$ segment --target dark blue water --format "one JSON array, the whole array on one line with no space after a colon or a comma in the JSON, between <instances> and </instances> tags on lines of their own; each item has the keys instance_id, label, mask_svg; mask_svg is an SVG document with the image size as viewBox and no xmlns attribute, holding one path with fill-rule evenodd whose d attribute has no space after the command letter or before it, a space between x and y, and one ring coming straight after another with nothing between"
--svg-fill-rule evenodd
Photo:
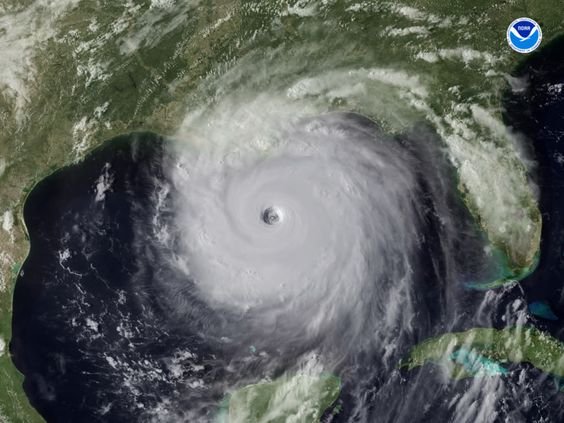
<instances>
[{"instance_id":1,"label":"dark blue water","mask_svg":"<svg viewBox=\"0 0 564 423\"><path fill-rule=\"evenodd\" d=\"M555 336L564 341L564 290L564 105L564 37L560 37L522 63L514 73L514 77L521 78L527 82L527 89L521 92L508 93L505 99L506 110L505 119L508 124L528 137L530 143L532 156L537 163L535 178L540 190L540 207L543 223L540 260L536 271L522 282L528 304L544 303L558 319L537 317L539 326L549 331Z\"/></svg>"},{"instance_id":2,"label":"dark blue water","mask_svg":"<svg viewBox=\"0 0 564 423\"><path fill-rule=\"evenodd\" d=\"M178 276L168 264L175 251L158 249L159 229L174 223L174 190L167 179L166 167L173 165L165 140L153 134L131 134L107 142L80 163L60 170L37 184L25 203L24 217L30 236L31 250L16 283L11 350L16 364L25 376L25 390L33 404L48 422L212 421L224 393L221 387L232 386L241 376L230 371L227 363L244 368L250 380L261 375L268 362L257 357L242 367L237 344L227 346L206 336L208 327L222 327L228 318L207 309L194 294L194 281L182 280L178 291L163 293L157 281ZM501 301L480 315L475 314L486 293L465 290L466 283L473 278L485 277L490 269L482 251L483 239L454 193L454 170L438 165L436 149L420 148L420 129L400 141L419 159L420 207L424 208L424 228L416 270L419 308L413 320L416 335L392 354L397 361L407 353L411 345L435 334L485 325L503 326L506 307L518 297L529 303L545 302L559 318L564 316L563 284L564 256L564 92L549 88L564 81L564 45L559 40L523 64L514 74L530 78L528 91L506 95L506 121L529 138L532 153L538 162L538 180L544 222L541 257L537 270L520 285L500 294ZM476 389L471 380L446 385L442 373L433 365L408 373L373 369L382 358L366 354L355 357L356 374L343 378L343 390L339 401L342 411L332 418L328 413L323 421L376 421L425 422L448 421L459 396ZM499 407L499 421L562 421L562 397L540 372L525 365L509 367L509 374L500 378L503 392ZM537 317L536 324L563 339L562 322ZM360 386L371 407L360 412L354 408ZM182 312L170 308L170 295L183 304ZM445 219L455 223L456 238L446 230ZM522 398L535 399L525 406Z\"/></svg>"},{"instance_id":3,"label":"dark blue water","mask_svg":"<svg viewBox=\"0 0 564 423\"><path fill-rule=\"evenodd\" d=\"M146 408L156 407L180 389L177 383L206 369L193 366L200 351L197 336L167 323L167 315L151 292L155 277L166 277L167 268L151 265L159 261L158 254L147 240L152 237L154 197L163 184L164 140L153 134L134 134L114 139L99 148L80 163L60 170L39 183L31 192L25 204L24 217L30 236L31 250L17 281L14 298L12 353L17 367L26 375L24 387L33 405L50 422L131 421ZM165 210L160 219L167 219Z\"/></svg>"}]
</instances>

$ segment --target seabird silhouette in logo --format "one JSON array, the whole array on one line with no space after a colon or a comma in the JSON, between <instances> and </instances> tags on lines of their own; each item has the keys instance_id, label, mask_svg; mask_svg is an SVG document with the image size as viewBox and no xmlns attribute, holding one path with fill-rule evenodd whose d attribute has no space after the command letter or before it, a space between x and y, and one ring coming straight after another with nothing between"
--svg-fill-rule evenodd
<instances>
[{"instance_id":1,"label":"seabird silhouette in logo","mask_svg":"<svg viewBox=\"0 0 564 423\"><path fill-rule=\"evenodd\" d=\"M540 45L542 38L542 32L540 27L537 22L529 18L518 18L509 25L507 32L507 40L512 49L521 53L528 53L533 51Z\"/></svg>"}]
</instances>

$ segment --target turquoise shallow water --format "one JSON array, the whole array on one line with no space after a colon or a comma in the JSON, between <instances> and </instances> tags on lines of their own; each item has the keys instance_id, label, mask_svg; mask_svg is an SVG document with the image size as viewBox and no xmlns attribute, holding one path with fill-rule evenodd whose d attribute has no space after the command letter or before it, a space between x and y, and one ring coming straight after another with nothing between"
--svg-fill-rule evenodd
<instances>
[{"instance_id":1,"label":"turquoise shallow water","mask_svg":"<svg viewBox=\"0 0 564 423\"><path fill-rule=\"evenodd\" d=\"M473 375L503 375L508 374L508 370L498 363L485 357L474 350L471 349L461 348L450 355L451 360L456 363L462 365L467 372Z\"/></svg>"},{"instance_id":2,"label":"turquoise shallow water","mask_svg":"<svg viewBox=\"0 0 564 423\"><path fill-rule=\"evenodd\" d=\"M536 301L529 304L528 308L531 314L549 320L558 320L558 318L549 305L545 302L540 301Z\"/></svg>"}]
</instances>

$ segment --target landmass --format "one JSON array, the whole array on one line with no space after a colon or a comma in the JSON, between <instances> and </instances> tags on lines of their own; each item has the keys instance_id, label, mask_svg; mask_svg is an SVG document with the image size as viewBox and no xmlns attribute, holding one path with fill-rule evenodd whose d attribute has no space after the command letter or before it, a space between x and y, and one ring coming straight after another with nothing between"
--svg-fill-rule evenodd
<instances>
[{"instance_id":1,"label":"landmass","mask_svg":"<svg viewBox=\"0 0 564 423\"><path fill-rule=\"evenodd\" d=\"M247 386L236 391L230 396L226 413L221 414L218 423L318 423L323 414L336 400L340 392L340 378L329 374L317 376L302 374L291 376L284 376L271 382L264 382Z\"/></svg>"},{"instance_id":2,"label":"landmass","mask_svg":"<svg viewBox=\"0 0 564 423\"><path fill-rule=\"evenodd\" d=\"M453 378L461 378L487 374L503 374L507 372L501 365L505 363L511 363L518 364L526 362L543 372L560 378L564 378L564 344L551 336L533 327L519 326L499 330L491 328L474 328L463 332L447 333L427 340L414 347L407 358L400 366L410 370L428 363L434 363L445 367Z\"/></svg>"}]
</instances>

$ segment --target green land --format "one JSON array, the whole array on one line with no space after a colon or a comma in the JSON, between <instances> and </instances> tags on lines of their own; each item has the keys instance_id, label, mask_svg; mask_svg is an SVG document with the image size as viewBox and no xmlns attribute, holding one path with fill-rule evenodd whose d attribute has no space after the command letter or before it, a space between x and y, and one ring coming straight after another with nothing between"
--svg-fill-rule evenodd
<instances>
[{"instance_id":1,"label":"green land","mask_svg":"<svg viewBox=\"0 0 564 423\"><path fill-rule=\"evenodd\" d=\"M266 382L250 385L235 391L230 397L226 408L217 420L221 423L318 423L323 414L336 400L340 392L340 379L332 375L313 376L302 374L292 376L284 376L271 382Z\"/></svg>"},{"instance_id":2,"label":"green land","mask_svg":"<svg viewBox=\"0 0 564 423\"><path fill-rule=\"evenodd\" d=\"M452 353L462 348L472 351L498 363L513 363L517 364L525 362L529 363L543 372L560 378L564 378L564 344L533 327L525 327L521 326L498 330L490 328L475 328L462 332L444 334L427 340L414 347L411 351L407 360L401 366L412 370L429 362L446 366L453 378L460 378L472 376L464 367L452 360Z\"/></svg>"}]
</instances>

